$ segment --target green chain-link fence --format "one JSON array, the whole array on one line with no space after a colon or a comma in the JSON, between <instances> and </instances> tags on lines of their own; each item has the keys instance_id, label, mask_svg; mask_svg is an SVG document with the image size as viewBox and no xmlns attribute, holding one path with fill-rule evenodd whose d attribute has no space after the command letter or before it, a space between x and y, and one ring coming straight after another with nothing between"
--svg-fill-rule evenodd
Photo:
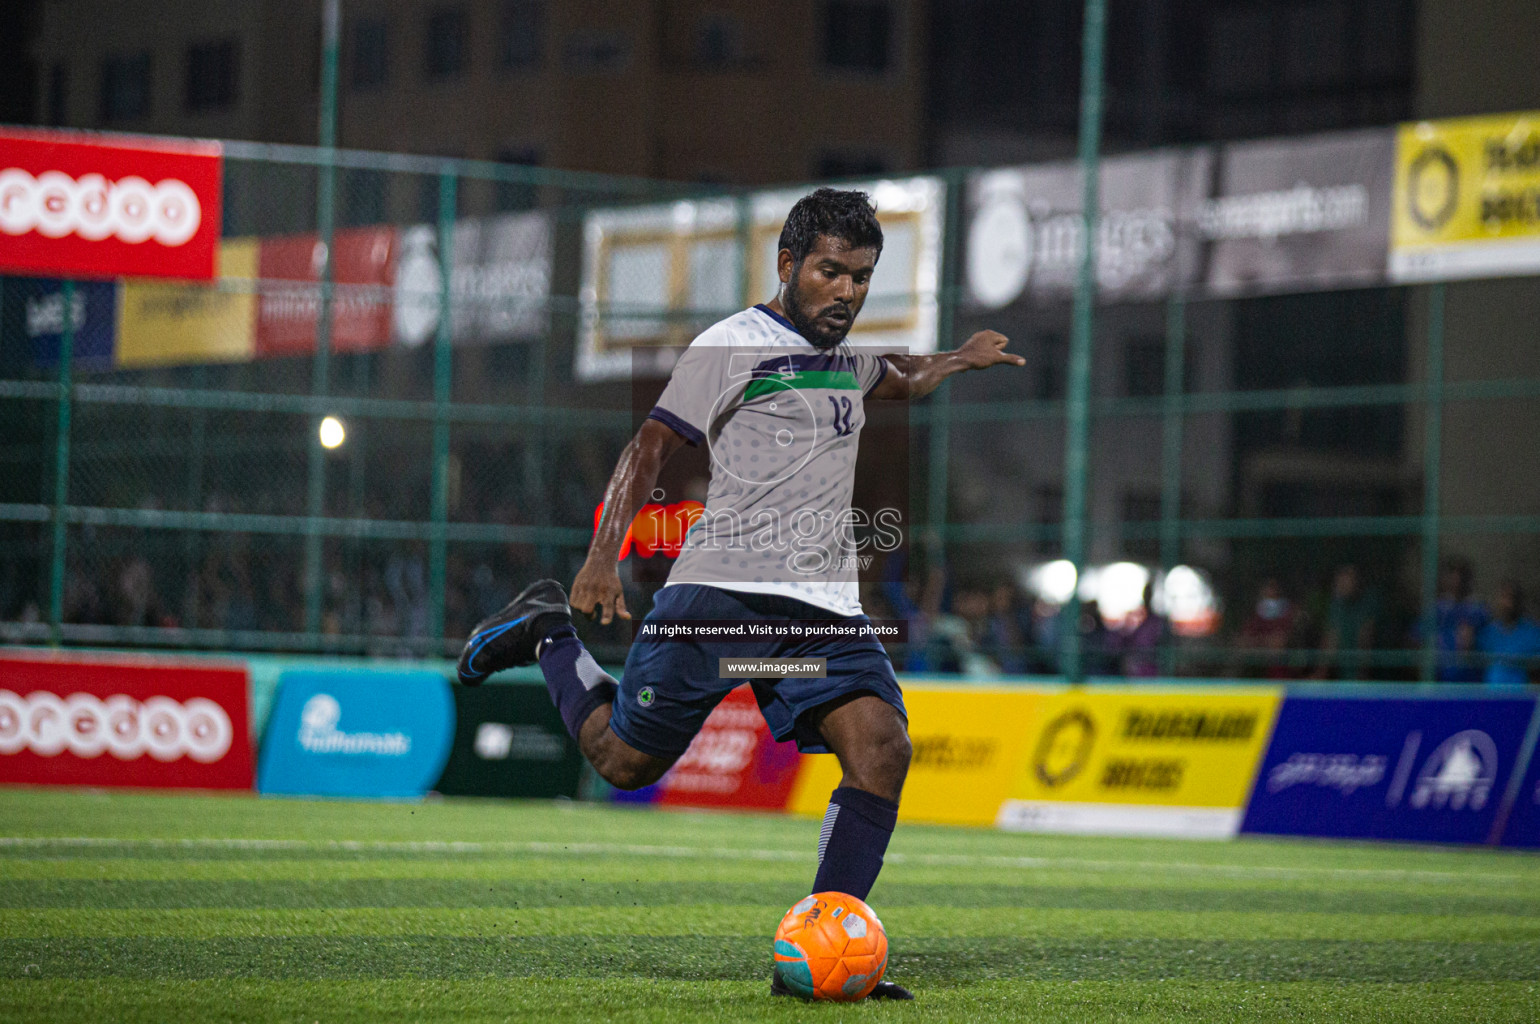
<instances>
[{"instance_id":1,"label":"green chain-link fence","mask_svg":"<svg viewBox=\"0 0 1540 1024\"><path fill-rule=\"evenodd\" d=\"M612 297L585 293L595 210L701 210L720 199L726 240L759 240L753 194L707 196L670 185L473 162L227 143L221 279L211 287L131 282L0 280L0 629L10 642L419 654L452 653L471 625L537 574L570 579L582 561L607 474L662 380L577 373L596 315L664 325L650 334L675 341L738 307L769 298L741 243L728 270L699 255L680 281L641 249L611 264ZM1243 299L1186 294L1099 306L1087 382L1086 562L1141 565L1159 582L1180 565L1212 596L1186 629L1162 633L1143 658L1163 673L1428 677L1436 668L1419 621L1436 597L1442 554L1471 553L1487 592L1500 575L1540 574L1540 516L1520 498L1470 500L1454 480L1503 471L1502 446L1534 447L1540 372L1515 327L1494 326L1518 355L1504 365L1481 364L1445 326L1448 306L1525 308L1533 281L1369 288ZM872 568L864 593L874 615L909 618L915 631L901 662L923 670L1056 672L1064 627L1045 577L1062 552L1071 308L1067 298L982 309L962 282L969 172L941 173L935 333L946 348L982 326L1001 328L1030 360L1026 369L960 377L911 411L900 432L866 448L863 473L907 475L906 547ZM1346 563L1358 567L1360 606L1345 621L1372 624L1331 646L1334 575ZM1292 607L1290 630L1247 630L1257 589L1272 578ZM1088 672L1143 671L1097 627L1086 636ZM621 309L664 275L670 301ZM591 637L607 656L619 655L628 636L619 626ZM346 440L330 450L317 442L323 417L340 420Z\"/></svg>"}]
</instances>

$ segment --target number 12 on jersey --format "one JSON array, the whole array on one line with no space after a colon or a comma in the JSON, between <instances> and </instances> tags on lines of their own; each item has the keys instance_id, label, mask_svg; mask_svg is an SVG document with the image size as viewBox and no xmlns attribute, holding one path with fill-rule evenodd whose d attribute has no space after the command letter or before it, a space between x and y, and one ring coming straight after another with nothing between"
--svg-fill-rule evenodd
<instances>
[{"instance_id":1,"label":"number 12 on jersey","mask_svg":"<svg viewBox=\"0 0 1540 1024\"><path fill-rule=\"evenodd\" d=\"M852 403L848 397L828 396L834 411L833 424L837 436L848 436L852 431L851 416L853 409Z\"/></svg>"}]
</instances>

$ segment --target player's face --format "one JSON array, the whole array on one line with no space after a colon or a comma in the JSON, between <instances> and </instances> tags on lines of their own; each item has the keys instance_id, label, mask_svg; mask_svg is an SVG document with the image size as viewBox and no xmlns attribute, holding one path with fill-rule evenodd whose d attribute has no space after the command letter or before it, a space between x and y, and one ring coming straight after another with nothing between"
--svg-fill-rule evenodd
<instances>
[{"instance_id":1,"label":"player's face","mask_svg":"<svg viewBox=\"0 0 1540 1024\"><path fill-rule=\"evenodd\" d=\"M843 239L819 234L812 249L798 265L788 249L779 253L779 268L783 286L782 303L788 318L801 334L819 349L833 348L846 337L866 299L878 255L875 247L852 248Z\"/></svg>"}]
</instances>

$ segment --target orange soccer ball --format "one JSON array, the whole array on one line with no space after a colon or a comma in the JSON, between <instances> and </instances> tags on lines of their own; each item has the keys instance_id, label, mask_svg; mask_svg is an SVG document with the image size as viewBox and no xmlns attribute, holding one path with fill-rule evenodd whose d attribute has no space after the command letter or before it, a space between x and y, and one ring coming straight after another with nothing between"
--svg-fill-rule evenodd
<instances>
[{"instance_id":1,"label":"orange soccer ball","mask_svg":"<svg viewBox=\"0 0 1540 1024\"><path fill-rule=\"evenodd\" d=\"M806 897L789 909L776 931L774 943L775 974L794 994L809 999L849 1002L865 998L882 978L887 965L888 945L883 925L868 905L857 897L837 892L823 892Z\"/></svg>"}]
</instances>

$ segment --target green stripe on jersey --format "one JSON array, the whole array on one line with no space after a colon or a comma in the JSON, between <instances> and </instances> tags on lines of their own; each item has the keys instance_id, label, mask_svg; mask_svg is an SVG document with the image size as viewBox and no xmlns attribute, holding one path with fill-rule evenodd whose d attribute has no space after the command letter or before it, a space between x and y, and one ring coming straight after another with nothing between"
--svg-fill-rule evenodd
<instances>
[{"instance_id":1,"label":"green stripe on jersey","mask_svg":"<svg viewBox=\"0 0 1540 1024\"><path fill-rule=\"evenodd\" d=\"M753 380L748 386L744 395L744 401L783 390L860 390L860 385L854 373L847 371L800 371L790 376L779 375Z\"/></svg>"}]
</instances>

